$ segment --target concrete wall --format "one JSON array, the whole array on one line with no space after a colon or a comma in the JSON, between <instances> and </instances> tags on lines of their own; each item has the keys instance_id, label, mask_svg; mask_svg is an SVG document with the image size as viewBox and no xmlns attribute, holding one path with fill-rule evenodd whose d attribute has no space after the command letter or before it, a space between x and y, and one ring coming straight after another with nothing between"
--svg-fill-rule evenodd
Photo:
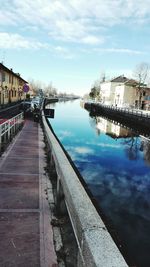
<instances>
[{"instance_id":1,"label":"concrete wall","mask_svg":"<svg viewBox=\"0 0 150 267\"><path fill-rule=\"evenodd\" d=\"M81 183L79 179L67 158L64 152L49 127L44 116L42 116L43 123L43 127L48 141L51 152L51 158L54 161L57 174L57 179L58 197L59 195L59 189L63 190L65 201L70 219L73 227L77 242L78 246L78 263L77 267L126 267L128 266L119 250L110 235L86 192Z\"/></svg>"}]
</instances>

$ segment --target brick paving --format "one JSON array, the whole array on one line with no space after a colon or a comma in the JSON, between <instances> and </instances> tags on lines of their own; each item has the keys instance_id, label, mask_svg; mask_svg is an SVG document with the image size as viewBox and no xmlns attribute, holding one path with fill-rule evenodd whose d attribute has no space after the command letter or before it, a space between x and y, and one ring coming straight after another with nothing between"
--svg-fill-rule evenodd
<instances>
[{"instance_id":1,"label":"brick paving","mask_svg":"<svg viewBox=\"0 0 150 267\"><path fill-rule=\"evenodd\" d=\"M42 131L38 123L26 119L24 127L7 150L2 156L0 160L0 267L57 267L57 261L53 243L53 234L50 222L50 213L48 203L45 192L45 181L44 168L45 160L43 147L44 147Z\"/></svg>"}]
</instances>

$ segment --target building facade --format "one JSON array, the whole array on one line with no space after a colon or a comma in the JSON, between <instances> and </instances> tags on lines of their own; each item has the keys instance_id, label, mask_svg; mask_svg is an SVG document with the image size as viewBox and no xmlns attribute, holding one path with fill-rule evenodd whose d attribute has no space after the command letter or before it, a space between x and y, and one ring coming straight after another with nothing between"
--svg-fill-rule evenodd
<instances>
[{"instance_id":1,"label":"building facade","mask_svg":"<svg viewBox=\"0 0 150 267\"><path fill-rule=\"evenodd\" d=\"M135 108L139 108L143 109L150 110L150 88L146 87L139 88L139 83L133 79L129 79L123 76L120 76L110 81L102 83L101 86L101 99L103 104L116 106L118 107Z\"/></svg>"},{"instance_id":2,"label":"building facade","mask_svg":"<svg viewBox=\"0 0 150 267\"><path fill-rule=\"evenodd\" d=\"M121 84L118 84L115 89L114 101L114 105L118 106L119 107L135 107L138 100L138 93L137 88L138 84L135 80L129 79L127 81Z\"/></svg>"},{"instance_id":3,"label":"building facade","mask_svg":"<svg viewBox=\"0 0 150 267\"><path fill-rule=\"evenodd\" d=\"M14 102L21 100L25 99L24 98L23 86L27 83L20 75L19 73L14 73L12 69L9 69L1 63L0 64L0 105L2 105Z\"/></svg>"},{"instance_id":4,"label":"building facade","mask_svg":"<svg viewBox=\"0 0 150 267\"><path fill-rule=\"evenodd\" d=\"M127 78L123 76L119 76L119 77L112 79L112 80L101 83L101 99L102 103L106 104L107 105L115 105L115 95L116 87L119 85L123 85L125 81L129 80Z\"/></svg>"}]
</instances>

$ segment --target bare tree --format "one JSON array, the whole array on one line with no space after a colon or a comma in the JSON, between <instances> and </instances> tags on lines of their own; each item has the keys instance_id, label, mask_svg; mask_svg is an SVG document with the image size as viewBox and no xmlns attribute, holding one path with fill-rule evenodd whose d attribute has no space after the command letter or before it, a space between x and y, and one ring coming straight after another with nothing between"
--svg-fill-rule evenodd
<instances>
[{"instance_id":1,"label":"bare tree","mask_svg":"<svg viewBox=\"0 0 150 267\"><path fill-rule=\"evenodd\" d=\"M100 78L100 83L102 83L106 81L106 75L104 71L102 73L101 71Z\"/></svg>"},{"instance_id":2,"label":"bare tree","mask_svg":"<svg viewBox=\"0 0 150 267\"><path fill-rule=\"evenodd\" d=\"M43 85L41 81L39 81L32 79L27 80L29 81L29 85L31 89L36 93L34 94L38 94L39 93L39 89L42 89L44 87L44 83Z\"/></svg>"},{"instance_id":3,"label":"bare tree","mask_svg":"<svg viewBox=\"0 0 150 267\"><path fill-rule=\"evenodd\" d=\"M53 87L52 82L50 82L44 89L45 93L48 97L55 96L57 93L57 89Z\"/></svg>"},{"instance_id":4,"label":"bare tree","mask_svg":"<svg viewBox=\"0 0 150 267\"><path fill-rule=\"evenodd\" d=\"M150 78L150 65L147 63L141 63L137 65L134 71L134 75L138 83L136 87L137 87L138 99L138 108L141 108L141 102L143 94L145 91L145 89Z\"/></svg>"}]
</instances>

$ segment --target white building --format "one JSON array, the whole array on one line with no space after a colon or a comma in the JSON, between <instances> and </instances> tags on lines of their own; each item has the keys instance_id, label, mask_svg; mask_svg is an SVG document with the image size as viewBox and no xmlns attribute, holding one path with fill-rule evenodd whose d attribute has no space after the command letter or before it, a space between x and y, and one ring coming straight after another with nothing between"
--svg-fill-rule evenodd
<instances>
[{"instance_id":1,"label":"white building","mask_svg":"<svg viewBox=\"0 0 150 267\"><path fill-rule=\"evenodd\" d=\"M96 119L96 127L99 131L104 133L108 135L113 138L124 138L129 137L133 135L131 130L127 129L124 128L117 124L111 122L106 119L97 116Z\"/></svg>"},{"instance_id":2,"label":"white building","mask_svg":"<svg viewBox=\"0 0 150 267\"><path fill-rule=\"evenodd\" d=\"M101 85L101 99L103 104L116 106L119 107L130 107L134 108L141 106L142 109L150 109L150 88L145 87L141 89L141 95L140 106L139 103L139 83L133 79L129 79L123 76L120 76L110 81L103 82Z\"/></svg>"},{"instance_id":3,"label":"white building","mask_svg":"<svg viewBox=\"0 0 150 267\"><path fill-rule=\"evenodd\" d=\"M112 80L101 83L101 97L102 103L106 104L107 105L115 105L115 94L116 88L119 84L120 86L122 85L128 80L127 78L123 76L119 76L119 77L112 79Z\"/></svg>"}]
</instances>

